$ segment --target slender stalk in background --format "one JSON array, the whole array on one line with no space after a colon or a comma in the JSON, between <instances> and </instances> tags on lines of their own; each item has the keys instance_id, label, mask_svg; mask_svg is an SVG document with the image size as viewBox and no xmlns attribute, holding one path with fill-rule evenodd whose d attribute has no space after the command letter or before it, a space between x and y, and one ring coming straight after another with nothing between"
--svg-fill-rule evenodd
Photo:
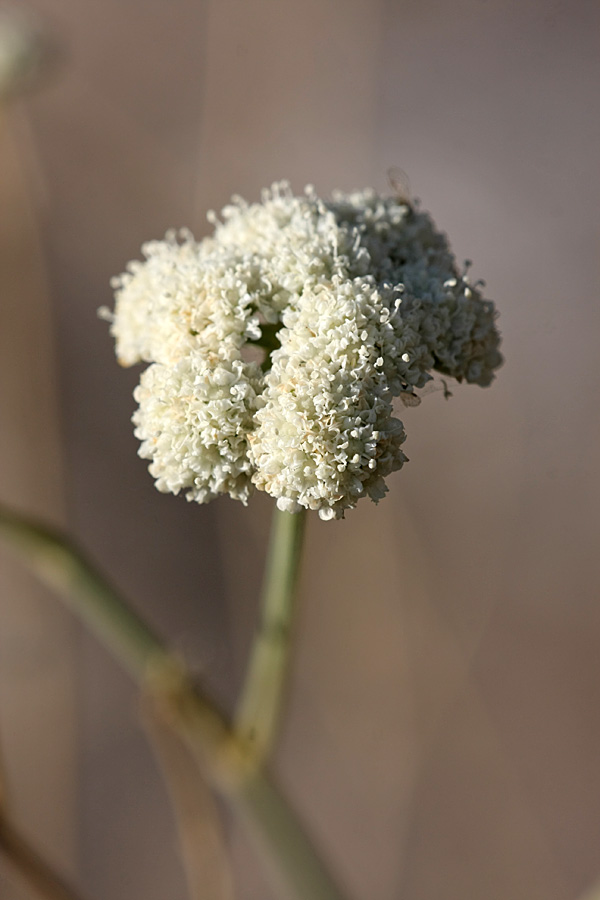
<instances>
[{"instance_id":1,"label":"slender stalk in background","mask_svg":"<svg viewBox=\"0 0 600 900\"><path fill-rule=\"evenodd\" d=\"M142 697L142 722L155 752L170 798L178 830L181 856L186 875L190 900L235 900L230 860L225 843L221 818L213 793L199 770L196 759L165 720L164 716L158 715L151 697L149 701Z\"/></svg>"},{"instance_id":2,"label":"slender stalk in background","mask_svg":"<svg viewBox=\"0 0 600 900\"><path fill-rule=\"evenodd\" d=\"M30 844L12 823L8 803L8 788L3 761L0 754L0 855L4 856L22 881L30 887L44 900L80 900L80 895L58 875Z\"/></svg>"},{"instance_id":3,"label":"slender stalk in background","mask_svg":"<svg viewBox=\"0 0 600 900\"><path fill-rule=\"evenodd\" d=\"M600 881L597 881L587 890L580 896L580 900L600 900Z\"/></svg>"},{"instance_id":4,"label":"slender stalk in background","mask_svg":"<svg viewBox=\"0 0 600 900\"><path fill-rule=\"evenodd\" d=\"M4 855L20 878L43 900L81 900L80 895L56 873L24 837L16 829L6 817L0 814L0 854Z\"/></svg>"},{"instance_id":5,"label":"slender stalk in background","mask_svg":"<svg viewBox=\"0 0 600 900\"><path fill-rule=\"evenodd\" d=\"M343 900L344 895L336 885L291 808L266 771L256 761L252 746L231 729L218 709L194 684L181 662L169 652L145 623L106 582L85 557L60 534L0 507L0 537L20 555L28 566L45 582L59 591L60 595L114 653L140 686L149 692L157 709L193 753L204 775L215 789L221 793L246 826L277 889L290 900Z\"/></svg>"},{"instance_id":6,"label":"slender stalk in background","mask_svg":"<svg viewBox=\"0 0 600 900\"><path fill-rule=\"evenodd\" d=\"M247 740L257 761L268 758L276 737L287 683L295 592L297 584L305 526L306 509L294 515L277 509L274 513L259 614L260 618L250 654L247 672L235 718L235 731Z\"/></svg>"}]
</instances>

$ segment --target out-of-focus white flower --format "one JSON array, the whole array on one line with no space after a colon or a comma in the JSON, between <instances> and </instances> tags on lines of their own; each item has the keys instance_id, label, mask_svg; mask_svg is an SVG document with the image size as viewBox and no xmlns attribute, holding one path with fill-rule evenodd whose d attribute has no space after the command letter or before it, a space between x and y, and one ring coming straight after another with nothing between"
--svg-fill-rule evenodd
<instances>
[{"instance_id":1,"label":"out-of-focus white flower","mask_svg":"<svg viewBox=\"0 0 600 900\"><path fill-rule=\"evenodd\" d=\"M221 222L211 213L215 233L198 244L187 231L143 246L144 262L133 262L115 282L116 304L111 326L121 363L150 362L135 393L139 408L134 417L141 455L152 460L150 470L160 490L185 493L189 499L205 502L223 492L245 503L253 487L267 491L283 510L316 509L323 519L337 518L366 495L377 501L386 493L385 477L405 463L403 425L393 414L392 398L424 386L433 371L481 385L489 385L501 360L493 306L457 267L445 236L436 230L430 217L405 201L366 191L321 201L310 187L296 198L284 182L263 193L262 203L248 204L236 197L223 211Z\"/></svg>"}]
</instances>

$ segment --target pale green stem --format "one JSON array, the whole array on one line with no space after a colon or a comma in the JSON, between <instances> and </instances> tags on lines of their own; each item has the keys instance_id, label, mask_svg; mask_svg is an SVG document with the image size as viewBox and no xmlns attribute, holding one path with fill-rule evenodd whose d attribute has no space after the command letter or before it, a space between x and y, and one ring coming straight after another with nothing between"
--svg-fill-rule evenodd
<instances>
[{"instance_id":1,"label":"pale green stem","mask_svg":"<svg viewBox=\"0 0 600 900\"><path fill-rule=\"evenodd\" d=\"M209 781L226 799L244 822L279 890L290 900L344 900L344 895L338 888L315 850L293 811L268 774L256 764L253 748L230 728L217 708L194 684L179 660L165 648L160 640L67 539L55 531L29 521L0 507L0 535L41 579L56 589L122 662L140 686L150 691L160 711L194 754Z\"/></svg>"},{"instance_id":2,"label":"pale green stem","mask_svg":"<svg viewBox=\"0 0 600 900\"><path fill-rule=\"evenodd\" d=\"M306 510L293 514L275 509L273 520L257 629L250 654L247 672L235 716L235 728L237 733L251 744L253 753L258 761L268 758L276 737L287 680L294 599L299 569L305 524Z\"/></svg>"},{"instance_id":3,"label":"pale green stem","mask_svg":"<svg viewBox=\"0 0 600 900\"><path fill-rule=\"evenodd\" d=\"M171 660L160 640L86 559L82 552L59 532L0 507L0 535L44 583L55 589L59 594L109 648L136 680L144 676L152 666Z\"/></svg>"}]
</instances>

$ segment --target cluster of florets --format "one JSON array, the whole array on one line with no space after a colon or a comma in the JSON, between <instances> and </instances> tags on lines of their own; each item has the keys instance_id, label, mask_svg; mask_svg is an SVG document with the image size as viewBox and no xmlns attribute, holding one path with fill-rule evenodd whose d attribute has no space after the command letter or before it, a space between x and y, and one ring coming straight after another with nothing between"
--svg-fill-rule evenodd
<instances>
[{"instance_id":1,"label":"cluster of florets","mask_svg":"<svg viewBox=\"0 0 600 900\"><path fill-rule=\"evenodd\" d=\"M384 478L404 465L404 426L394 415L393 398L411 396L431 378L431 370L486 387L501 361L493 304L458 270L445 236L436 230L430 216L404 200L367 191L320 200L310 188L296 198L284 182L264 192L261 203L249 204L236 197L219 220L211 214L215 234L197 243L187 231L143 246L144 262L133 262L116 281L116 308L111 322L119 359L125 365L150 362L134 395L139 405L134 418L141 456L151 460L150 470L159 488L203 503L224 492L245 503L254 487L273 495L281 509L293 512L303 507L316 510L323 519L338 518L366 495L377 502L387 490Z\"/></svg>"}]
</instances>

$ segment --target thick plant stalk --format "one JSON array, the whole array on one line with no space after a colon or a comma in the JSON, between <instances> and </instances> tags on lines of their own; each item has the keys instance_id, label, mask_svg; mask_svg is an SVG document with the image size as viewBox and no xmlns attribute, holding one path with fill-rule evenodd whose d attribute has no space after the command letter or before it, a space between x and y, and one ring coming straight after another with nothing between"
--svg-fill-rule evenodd
<instances>
[{"instance_id":1,"label":"thick plant stalk","mask_svg":"<svg viewBox=\"0 0 600 900\"><path fill-rule=\"evenodd\" d=\"M256 762L252 745L234 732L216 707L196 686L179 660L169 652L144 622L103 579L85 557L60 534L0 507L0 535L41 579L58 590L60 595L113 652L137 682L153 699L159 712L190 749L210 784L224 797L246 826L249 836L253 840L280 895L288 900L344 900L344 896L323 863L293 811L267 772Z\"/></svg>"},{"instance_id":2,"label":"thick plant stalk","mask_svg":"<svg viewBox=\"0 0 600 900\"><path fill-rule=\"evenodd\" d=\"M293 514L276 509L274 513L257 630L250 654L247 673L235 717L235 731L250 743L257 762L268 758L276 737L287 681L294 600L301 557L306 511Z\"/></svg>"}]
</instances>

